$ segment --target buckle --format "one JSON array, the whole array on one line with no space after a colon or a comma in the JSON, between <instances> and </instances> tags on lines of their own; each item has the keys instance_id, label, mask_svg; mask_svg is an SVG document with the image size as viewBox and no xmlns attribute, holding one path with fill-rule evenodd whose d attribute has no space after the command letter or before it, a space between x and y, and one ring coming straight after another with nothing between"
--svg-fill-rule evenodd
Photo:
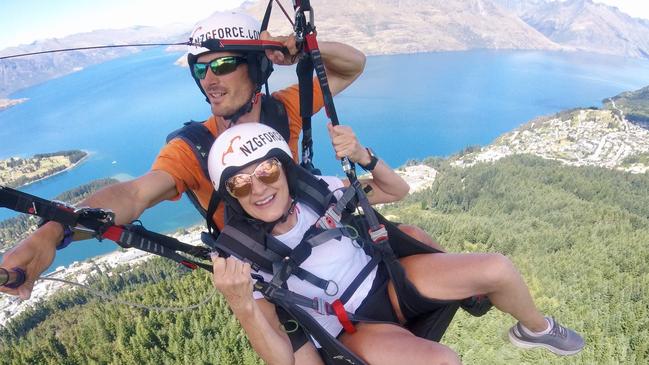
<instances>
[{"instance_id":1,"label":"buckle","mask_svg":"<svg viewBox=\"0 0 649 365\"><path fill-rule=\"evenodd\" d=\"M336 227L338 222L340 222L341 216L340 214L336 213L334 204L332 204L327 210L322 217L319 218L317 224L318 227L324 229L332 229Z\"/></svg>"},{"instance_id":2,"label":"buckle","mask_svg":"<svg viewBox=\"0 0 649 365\"><path fill-rule=\"evenodd\" d=\"M368 231L369 235L373 242L377 244L382 242L388 239L388 234L386 229L384 225L383 224L379 224L378 228L374 229L370 228Z\"/></svg>"}]
</instances>

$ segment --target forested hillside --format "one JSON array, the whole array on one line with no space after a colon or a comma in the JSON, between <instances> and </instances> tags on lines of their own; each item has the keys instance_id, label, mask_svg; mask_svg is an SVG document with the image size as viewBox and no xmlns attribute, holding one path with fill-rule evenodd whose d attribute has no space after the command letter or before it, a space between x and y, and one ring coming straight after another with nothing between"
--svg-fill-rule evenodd
<instances>
[{"instance_id":1,"label":"forested hillside","mask_svg":"<svg viewBox=\"0 0 649 365\"><path fill-rule=\"evenodd\" d=\"M396 205L384 207L383 212L400 221L418 225L426 229L451 252L489 251L506 253L515 262L526 279L541 310L584 334L588 345L580 355L561 358L542 350L522 351L508 343L505 332L515 321L495 310L480 319L459 313L442 341L458 351L465 364L640 364L649 362L649 291L649 174L637 175L595 167L568 167L554 161L524 155L505 158L491 164L480 164L467 168L450 167L445 159L425 161L439 171L434 185ZM219 296L198 309L176 313L157 313L99 301L83 291L57 294L55 299L35 310L24 312L1 335L0 364L107 364L256 364L261 363L251 350L242 332ZM94 285L102 290L118 292L120 298L152 305L179 306L197 303L212 292L209 275L201 272L183 273L171 263L156 259L129 273L98 278Z\"/></svg>"}]
</instances>

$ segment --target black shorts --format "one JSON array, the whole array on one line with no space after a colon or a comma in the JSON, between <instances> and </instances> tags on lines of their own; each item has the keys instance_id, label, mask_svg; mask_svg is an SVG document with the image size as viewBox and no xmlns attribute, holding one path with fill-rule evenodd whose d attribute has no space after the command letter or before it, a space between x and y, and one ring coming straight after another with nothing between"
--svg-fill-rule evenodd
<instances>
[{"instance_id":1,"label":"black shorts","mask_svg":"<svg viewBox=\"0 0 649 365\"><path fill-rule=\"evenodd\" d=\"M399 324L398 318L389 298L388 290L389 276L384 264L379 263L377 273L371 288L367 296L363 301L355 313L356 315L375 321L387 322Z\"/></svg>"}]
</instances>

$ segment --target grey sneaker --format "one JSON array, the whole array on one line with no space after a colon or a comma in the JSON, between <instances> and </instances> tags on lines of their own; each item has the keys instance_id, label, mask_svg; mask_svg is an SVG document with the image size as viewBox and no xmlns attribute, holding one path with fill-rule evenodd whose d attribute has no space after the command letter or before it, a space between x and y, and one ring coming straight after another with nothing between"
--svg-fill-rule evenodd
<instances>
[{"instance_id":1,"label":"grey sneaker","mask_svg":"<svg viewBox=\"0 0 649 365\"><path fill-rule=\"evenodd\" d=\"M562 326L552 318L546 317L552 327L549 333L536 337L530 335L524 331L519 322L509 330L509 338L511 343L518 347L528 349L538 347L543 347L556 354L561 355L572 355L581 351L585 344L583 338L576 332L568 328Z\"/></svg>"}]
</instances>

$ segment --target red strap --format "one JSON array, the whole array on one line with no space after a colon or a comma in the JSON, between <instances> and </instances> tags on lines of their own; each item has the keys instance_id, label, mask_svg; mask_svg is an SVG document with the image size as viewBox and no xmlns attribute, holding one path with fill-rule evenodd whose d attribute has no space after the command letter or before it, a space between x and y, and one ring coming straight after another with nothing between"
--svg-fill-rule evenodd
<instances>
[{"instance_id":1,"label":"red strap","mask_svg":"<svg viewBox=\"0 0 649 365\"><path fill-rule=\"evenodd\" d=\"M193 270L197 269L198 266L196 264L186 261L181 261L180 264L184 265L184 266L189 268Z\"/></svg>"},{"instance_id":2,"label":"red strap","mask_svg":"<svg viewBox=\"0 0 649 365\"><path fill-rule=\"evenodd\" d=\"M119 242L119 241L124 230L125 229L121 226L110 226L102 235L103 238L106 238L110 240L115 242Z\"/></svg>"},{"instance_id":3,"label":"red strap","mask_svg":"<svg viewBox=\"0 0 649 365\"><path fill-rule=\"evenodd\" d=\"M309 52L314 50L318 50L318 43L316 37L316 33L310 33L305 36L306 44L306 51Z\"/></svg>"},{"instance_id":4,"label":"red strap","mask_svg":"<svg viewBox=\"0 0 649 365\"><path fill-rule=\"evenodd\" d=\"M347 313L344 307L342 302L337 298L331 305L339 321L342 325L346 333L352 334L356 332L356 328L355 327L349 318Z\"/></svg>"},{"instance_id":5,"label":"red strap","mask_svg":"<svg viewBox=\"0 0 649 365\"><path fill-rule=\"evenodd\" d=\"M252 40L230 39L219 39L220 43L225 46L259 46L260 48L279 49L284 49L284 44L280 42L276 41L264 40Z\"/></svg>"}]
</instances>

